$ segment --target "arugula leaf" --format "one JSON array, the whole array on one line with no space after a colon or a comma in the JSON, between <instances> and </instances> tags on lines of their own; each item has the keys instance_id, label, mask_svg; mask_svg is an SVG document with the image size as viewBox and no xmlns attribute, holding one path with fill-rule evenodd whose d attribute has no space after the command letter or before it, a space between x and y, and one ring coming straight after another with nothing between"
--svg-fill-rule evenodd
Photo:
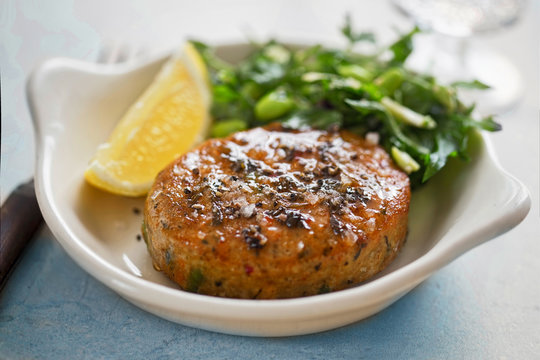
<instances>
[{"instance_id":1,"label":"arugula leaf","mask_svg":"<svg viewBox=\"0 0 540 360\"><path fill-rule=\"evenodd\" d=\"M468 115L453 114L451 116L454 121L458 121L462 122L465 126L469 127L476 128L488 131L498 131L502 130L502 126L498 123L494 121L493 116L488 116L484 118L480 119L475 119Z\"/></svg>"},{"instance_id":2,"label":"arugula leaf","mask_svg":"<svg viewBox=\"0 0 540 360\"><path fill-rule=\"evenodd\" d=\"M441 169L446 165L447 159L450 157L454 157L457 155L459 146L451 139L447 138L441 133L436 133L435 139L436 147L434 151L429 154L428 161L426 168L423 175L422 181L425 182L434 175Z\"/></svg>"},{"instance_id":3,"label":"arugula leaf","mask_svg":"<svg viewBox=\"0 0 540 360\"><path fill-rule=\"evenodd\" d=\"M341 28L341 32L348 40L350 45L354 45L356 43L364 41L375 43L375 35L371 32L355 32L352 28L352 20L350 14L347 14L345 18L345 25Z\"/></svg>"},{"instance_id":4,"label":"arugula leaf","mask_svg":"<svg viewBox=\"0 0 540 360\"><path fill-rule=\"evenodd\" d=\"M406 60L413 50L413 44L412 40L414 35L420 32L420 28L416 27L415 28L395 42L390 46L389 50L393 53L393 57L390 63L395 66L403 65Z\"/></svg>"},{"instance_id":5,"label":"arugula leaf","mask_svg":"<svg viewBox=\"0 0 540 360\"><path fill-rule=\"evenodd\" d=\"M451 86L469 89L474 89L483 90L490 89L490 86L477 80L472 80L474 81L457 81L452 83Z\"/></svg>"},{"instance_id":6,"label":"arugula leaf","mask_svg":"<svg viewBox=\"0 0 540 360\"><path fill-rule=\"evenodd\" d=\"M479 120L475 120L475 119L469 117L470 121L472 122L468 123L474 127L476 127L488 131L498 131L502 130L502 125L496 122L493 118L493 116L489 116Z\"/></svg>"},{"instance_id":7,"label":"arugula leaf","mask_svg":"<svg viewBox=\"0 0 540 360\"><path fill-rule=\"evenodd\" d=\"M373 101L363 100L358 100L346 99L345 102L355 109L366 114L375 112L379 112L382 116L382 126L384 127L383 132L391 135L390 139L390 144L397 146L399 148L405 148L416 155L417 158L423 158L423 156L429 154L429 149L417 142L413 139L404 134L396 120L392 115L381 103Z\"/></svg>"}]
</instances>

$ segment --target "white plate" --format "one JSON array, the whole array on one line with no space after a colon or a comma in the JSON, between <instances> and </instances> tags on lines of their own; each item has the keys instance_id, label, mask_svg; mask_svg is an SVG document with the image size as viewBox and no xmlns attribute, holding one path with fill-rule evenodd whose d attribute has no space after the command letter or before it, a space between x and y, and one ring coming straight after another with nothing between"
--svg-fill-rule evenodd
<instances>
[{"instance_id":1,"label":"white plate","mask_svg":"<svg viewBox=\"0 0 540 360\"><path fill-rule=\"evenodd\" d=\"M473 159L470 163L453 162L427 185L413 194L410 215L410 232L403 250L389 268L370 281L352 289L310 297L282 300L243 300L212 297L182 291L164 276L153 269L143 241L137 240L143 215L134 213L134 208L142 209L144 200L119 197L102 192L87 185L83 179L83 172L96 147L107 138L116 121L149 82L164 61L164 57L142 63L107 66L56 58L45 63L34 72L28 84L28 96L37 132L37 165L35 177L38 200L46 222L67 253L85 270L129 301L154 314L182 324L220 332L256 336L279 336L305 334L331 329L358 321L383 309L401 297L437 270L468 250L511 229L525 217L530 207L530 197L522 184L500 168L486 136L474 136L471 140ZM234 60L246 53L248 45L240 44L220 47L221 56Z\"/></svg>"}]
</instances>

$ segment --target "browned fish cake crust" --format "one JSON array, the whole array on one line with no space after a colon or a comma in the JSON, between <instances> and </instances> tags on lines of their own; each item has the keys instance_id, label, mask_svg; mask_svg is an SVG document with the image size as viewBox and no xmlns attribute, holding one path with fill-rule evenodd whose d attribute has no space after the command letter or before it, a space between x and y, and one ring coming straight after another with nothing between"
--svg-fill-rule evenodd
<instances>
[{"instance_id":1,"label":"browned fish cake crust","mask_svg":"<svg viewBox=\"0 0 540 360\"><path fill-rule=\"evenodd\" d=\"M209 140L173 162L159 174L147 198L144 211L143 235L156 268L161 270L185 290L215 296L260 299L287 298L313 295L352 287L368 279L386 267L396 256L406 237L410 192L409 177L397 168L390 157L382 148L346 131L288 130L276 124L238 133L228 138Z\"/></svg>"}]
</instances>

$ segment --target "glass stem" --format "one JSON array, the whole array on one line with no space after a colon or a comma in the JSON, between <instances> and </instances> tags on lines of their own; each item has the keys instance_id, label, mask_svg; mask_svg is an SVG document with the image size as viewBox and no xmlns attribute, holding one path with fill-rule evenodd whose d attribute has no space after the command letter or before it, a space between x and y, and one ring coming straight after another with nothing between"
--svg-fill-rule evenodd
<instances>
[{"instance_id":1,"label":"glass stem","mask_svg":"<svg viewBox=\"0 0 540 360\"><path fill-rule=\"evenodd\" d=\"M467 58L469 50L469 39L464 37L460 37L456 39L456 53L458 61L459 71L466 77L470 76L468 69Z\"/></svg>"}]
</instances>

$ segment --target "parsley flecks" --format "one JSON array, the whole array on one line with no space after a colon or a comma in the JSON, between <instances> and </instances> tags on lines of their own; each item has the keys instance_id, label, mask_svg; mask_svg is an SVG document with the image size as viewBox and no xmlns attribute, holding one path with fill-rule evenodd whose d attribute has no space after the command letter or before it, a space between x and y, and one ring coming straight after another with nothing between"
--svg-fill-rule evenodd
<instances>
[{"instance_id":1,"label":"parsley flecks","mask_svg":"<svg viewBox=\"0 0 540 360\"><path fill-rule=\"evenodd\" d=\"M412 185L417 186L427 181L445 166L449 158L456 157L468 160L467 145L471 130L499 131L501 127L491 116L479 119L473 115L474 106L465 106L456 95L459 87L483 89L488 87L478 81L456 82L448 85L439 83L436 78L407 69L404 64L413 50L413 38L419 31L418 27L413 29L388 46L369 54L356 53L351 49L360 42L376 43L373 33L354 31L351 19L347 17L341 32L348 40L349 46L343 50L325 48L319 45L299 49L291 48L274 40L254 46L253 52L239 64L229 64L215 55L213 48L201 42L193 41L209 69L213 98L211 113L214 120L212 136L226 136L235 131L264 125L273 121L280 121L287 127L297 129L314 128L325 129L338 126L363 136L369 132L378 132L382 146L390 153L392 148L408 154L421 167L410 174Z\"/></svg>"},{"instance_id":2,"label":"parsley flecks","mask_svg":"<svg viewBox=\"0 0 540 360\"><path fill-rule=\"evenodd\" d=\"M190 292L197 292L200 286L204 280L204 278L202 270L198 268L192 268L189 273L187 283L186 290Z\"/></svg>"}]
</instances>

